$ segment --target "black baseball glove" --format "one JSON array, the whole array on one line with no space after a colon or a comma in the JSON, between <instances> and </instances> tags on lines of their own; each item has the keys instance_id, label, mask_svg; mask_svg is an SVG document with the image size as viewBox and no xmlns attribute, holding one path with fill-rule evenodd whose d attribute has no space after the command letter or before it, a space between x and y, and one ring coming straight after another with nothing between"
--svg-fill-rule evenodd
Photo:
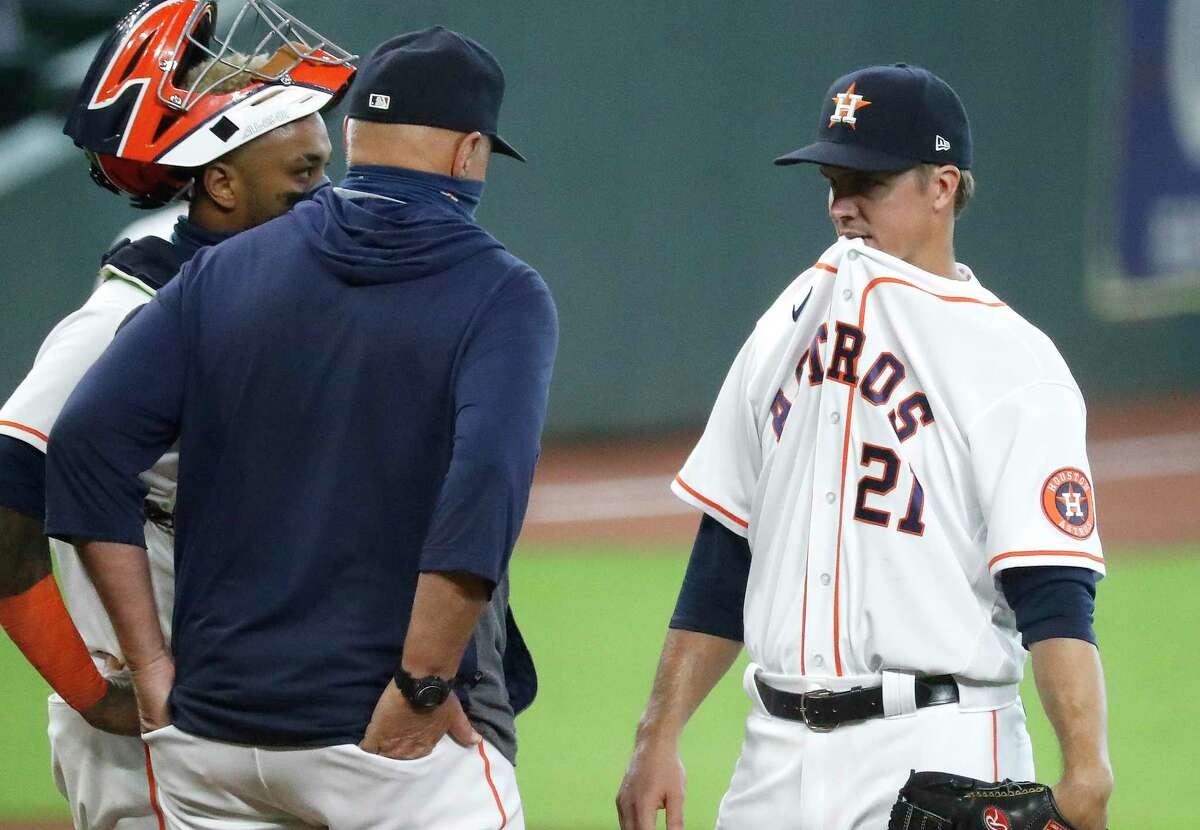
<instances>
[{"instance_id":1,"label":"black baseball glove","mask_svg":"<svg viewBox=\"0 0 1200 830\"><path fill-rule=\"evenodd\" d=\"M1057 809L1050 787L1036 782L1015 782L1007 779L996 783L935 771L913 771L901 790L891 813L887 830L1014 830L1075 830Z\"/></svg>"}]
</instances>

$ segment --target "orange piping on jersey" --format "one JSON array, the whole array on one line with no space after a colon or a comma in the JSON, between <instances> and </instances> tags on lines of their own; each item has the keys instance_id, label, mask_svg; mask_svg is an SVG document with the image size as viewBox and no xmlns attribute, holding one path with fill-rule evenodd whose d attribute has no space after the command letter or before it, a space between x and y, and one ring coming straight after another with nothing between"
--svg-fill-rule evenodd
<instances>
[{"instance_id":1,"label":"orange piping on jersey","mask_svg":"<svg viewBox=\"0 0 1200 830\"><path fill-rule=\"evenodd\" d=\"M865 287L860 308L859 327L861 329L865 320L866 300L870 291L877 285L891 283L910 287L928 295L947 302L976 304L996 308L1007 307L1004 302L988 302L974 298L939 294L895 277L880 277L873 280Z\"/></svg>"},{"instance_id":2,"label":"orange piping on jersey","mask_svg":"<svg viewBox=\"0 0 1200 830\"><path fill-rule=\"evenodd\" d=\"M145 759L146 772L149 789L149 793L150 803L156 817L159 830L165 830L166 826L165 822L165 818L158 802L156 782L152 767L149 745L143 744Z\"/></svg>"},{"instance_id":3,"label":"orange piping on jersey","mask_svg":"<svg viewBox=\"0 0 1200 830\"><path fill-rule=\"evenodd\" d=\"M833 645L836 675L840 678L843 674L840 653L840 631L839 616L840 594L840 575L841 571L840 554L843 531L846 471L849 454L850 430L857 387L849 386L844 433L840 487L838 526L835 560L835 572L834 583L835 593L833 611Z\"/></svg>"},{"instance_id":4,"label":"orange piping on jersey","mask_svg":"<svg viewBox=\"0 0 1200 830\"><path fill-rule=\"evenodd\" d=\"M840 654L840 623L839 619L840 597L840 557L843 526L846 474L850 439L850 432L856 388L852 386L849 390L844 431L842 473L840 485L841 493L839 504L838 531L835 558L835 573L834 582L835 594L833 606L833 644L836 673L839 677L843 675ZM920 287L910 282L893 277L880 277L869 281L862 293L858 326L859 330L864 331L865 317L868 297L874 287L884 284L895 284L910 287L943 301L951 302L972 303L990 307L1003 307L1007 304L1000 302L987 302L972 298L939 294Z\"/></svg>"},{"instance_id":5,"label":"orange piping on jersey","mask_svg":"<svg viewBox=\"0 0 1200 830\"><path fill-rule=\"evenodd\" d=\"M490 788L501 817L502 822L499 828L501 830L507 825L507 816L500 797L491 775L490 762L486 753L483 742L481 740L477 745L478 751L483 761L485 777L488 785Z\"/></svg>"},{"instance_id":6,"label":"orange piping on jersey","mask_svg":"<svg viewBox=\"0 0 1200 830\"><path fill-rule=\"evenodd\" d=\"M806 555L805 573L803 586L802 605L802 622L801 663L801 674L806 675L806 665L805 661L806 647L807 598L808 574L808 568L810 559L810 555Z\"/></svg>"},{"instance_id":7,"label":"orange piping on jersey","mask_svg":"<svg viewBox=\"0 0 1200 830\"><path fill-rule=\"evenodd\" d=\"M998 737L997 714L997 710L992 710L992 717L993 745L992 749L993 759L993 781L1000 781L998 767Z\"/></svg>"},{"instance_id":8,"label":"orange piping on jersey","mask_svg":"<svg viewBox=\"0 0 1200 830\"><path fill-rule=\"evenodd\" d=\"M988 564L989 569L1002 560L1015 557L1044 556L1081 557L1102 564L1106 561L1103 557L1084 552L1056 550L1035 550L1033 551L1016 551L999 554L990 560Z\"/></svg>"},{"instance_id":9,"label":"orange piping on jersey","mask_svg":"<svg viewBox=\"0 0 1200 830\"><path fill-rule=\"evenodd\" d=\"M675 481L688 493L706 505L717 510L740 526L748 529L748 522L740 518L717 503L707 498L691 487L677 475Z\"/></svg>"},{"instance_id":10,"label":"orange piping on jersey","mask_svg":"<svg viewBox=\"0 0 1200 830\"><path fill-rule=\"evenodd\" d=\"M813 267L819 269L835 274L838 272L838 268L822 262L816 262Z\"/></svg>"},{"instance_id":11,"label":"orange piping on jersey","mask_svg":"<svg viewBox=\"0 0 1200 830\"><path fill-rule=\"evenodd\" d=\"M44 442L48 442L48 436L35 429L16 422L8 421L0 421L0 426L10 427L33 435Z\"/></svg>"}]
</instances>

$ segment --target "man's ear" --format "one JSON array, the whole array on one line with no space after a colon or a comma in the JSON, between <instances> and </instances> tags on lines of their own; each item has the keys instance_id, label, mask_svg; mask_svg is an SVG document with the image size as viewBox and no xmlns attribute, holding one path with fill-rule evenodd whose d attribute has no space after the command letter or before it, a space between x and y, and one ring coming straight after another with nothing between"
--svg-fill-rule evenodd
<instances>
[{"instance_id":1,"label":"man's ear","mask_svg":"<svg viewBox=\"0 0 1200 830\"><path fill-rule=\"evenodd\" d=\"M485 138L482 133L475 131L466 135L460 140L456 149L452 165L451 175L456 178L482 179L486 166L483 150L487 147Z\"/></svg>"},{"instance_id":2,"label":"man's ear","mask_svg":"<svg viewBox=\"0 0 1200 830\"><path fill-rule=\"evenodd\" d=\"M218 161L209 165L204 169L200 178L200 185L211 201L224 210L229 211L235 209L237 202L237 197L234 182L236 174L225 162Z\"/></svg>"},{"instance_id":3,"label":"man's ear","mask_svg":"<svg viewBox=\"0 0 1200 830\"><path fill-rule=\"evenodd\" d=\"M940 210L947 209L953 211L956 191L961 185L961 172L957 167L950 165L945 165L938 168L935 172L932 183L936 190L935 195L935 209Z\"/></svg>"}]
</instances>

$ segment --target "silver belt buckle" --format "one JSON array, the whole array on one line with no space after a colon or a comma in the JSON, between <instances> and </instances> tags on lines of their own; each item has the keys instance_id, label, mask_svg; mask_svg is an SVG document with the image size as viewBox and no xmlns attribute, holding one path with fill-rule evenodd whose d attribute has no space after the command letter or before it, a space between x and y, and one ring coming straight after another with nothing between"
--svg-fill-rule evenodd
<instances>
[{"instance_id":1,"label":"silver belt buckle","mask_svg":"<svg viewBox=\"0 0 1200 830\"><path fill-rule=\"evenodd\" d=\"M827 689L820 689L805 693L802 693L800 711L803 717L803 722L810 730L821 733L825 733L833 731L837 726L837 724L826 726L815 725L809 721L806 703L809 698L823 698L832 696L833 692Z\"/></svg>"}]
</instances>

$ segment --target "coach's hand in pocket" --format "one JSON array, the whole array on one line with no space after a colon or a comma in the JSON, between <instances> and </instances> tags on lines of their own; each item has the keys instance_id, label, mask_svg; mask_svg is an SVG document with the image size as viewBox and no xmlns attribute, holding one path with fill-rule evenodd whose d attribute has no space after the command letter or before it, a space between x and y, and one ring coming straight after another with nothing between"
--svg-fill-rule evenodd
<instances>
[{"instance_id":1,"label":"coach's hand in pocket","mask_svg":"<svg viewBox=\"0 0 1200 830\"><path fill-rule=\"evenodd\" d=\"M429 755L443 736L447 734L461 746L473 746L481 740L467 719L457 695L452 693L440 707L431 711L418 711L405 699L393 681L385 689L376 706L360 747L367 752L398 760L412 760Z\"/></svg>"},{"instance_id":2,"label":"coach's hand in pocket","mask_svg":"<svg viewBox=\"0 0 1200 830\"><path fill-rule=\"evenodd\" d=\"M164 652L140 666L131 666L132 675L140 719L140 731L144 734L170 725L172 721L168 704L168 697L173 686L175 673L173 659L170 654Z\"/></svg>"}]
</instances>

